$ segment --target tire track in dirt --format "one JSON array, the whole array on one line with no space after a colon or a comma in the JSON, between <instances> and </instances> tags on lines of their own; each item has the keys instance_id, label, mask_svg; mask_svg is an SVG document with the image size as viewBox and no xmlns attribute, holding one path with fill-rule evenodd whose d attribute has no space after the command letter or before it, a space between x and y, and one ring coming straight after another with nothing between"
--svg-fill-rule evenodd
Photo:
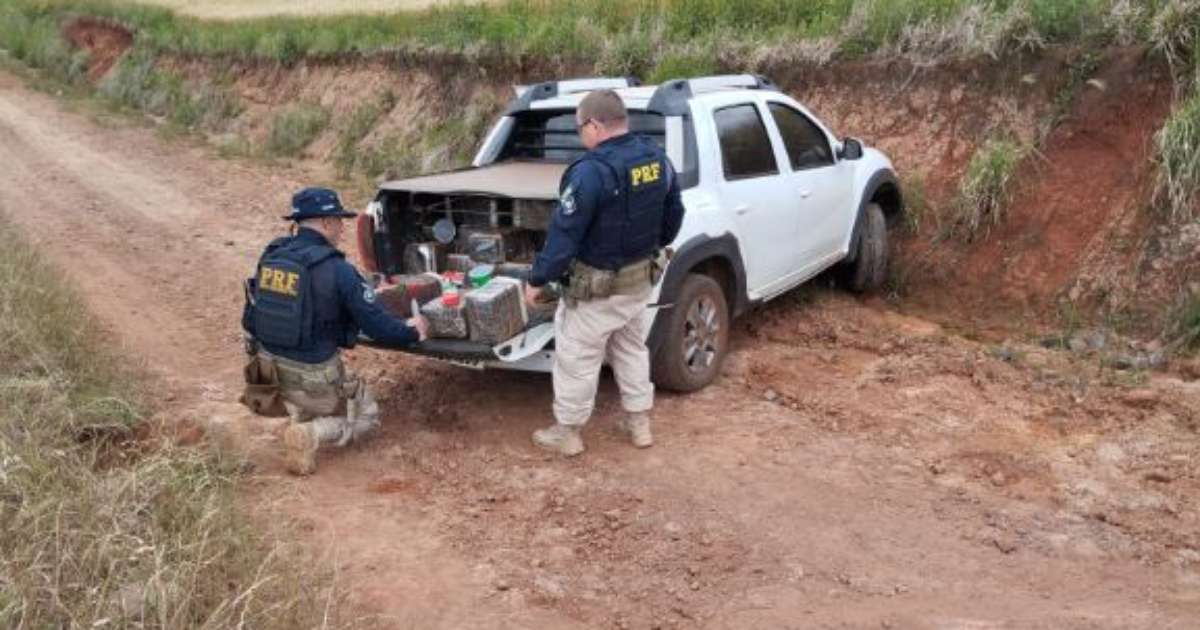
<instances>
[{"instance_id":1,"label":"tire track in dirt","mask_svg":"<svg viewBox=\"0 0 1200 630\"><path fill-rule=\"evenodd\" d=\"M584 458L568 461L543 456L528 445L528 432L549 420L549 383L543 376L472 372L371 351L354 351L352 362L376 382L387 415L378 439L323 458L321 472L308 480L279 475L272 424L249 418L231 403L239 379L239 284L263 242L281 229L278 209L307 176L303 172L210 160L202 149L157 140L146 129L102 128L0 73L0 210L17 221L74 280L128 354L141 358L178 398L164 413L205 421L218 440L235 444L260 467L246 502L266 522L290 522L350 595L351 616L379 614L385 627L456 628L682 627L697 628L873 627L938 628L976 627L1111 628L1167 627L1200 613L1195 565L1157 542L1136 540L1121 527L1086 516L1060 486L1098 488L1090 452L1113 453L1100 427L1071 435L1082 455L1071 463L1058 457L1063 435L1041 434L1037 422L1070 402L1062 386L1042 387L1015 367L979 359L978 349L937 329L839 296L780 301L739 326L735 352L721 382L695 395L661 397L656 447L637 452L604 430L618 409L613 386L606 381ZM1176 510L1181 531L1196 513L1173 496L1145 491ZM1067 419L1120 412L1106 403L1063 412ZM1112 494L1139 489L1119 471L1111 471ZM1182 467L1173 486L1187 491L1194 481Z\"/></svg>"}]
</instances>

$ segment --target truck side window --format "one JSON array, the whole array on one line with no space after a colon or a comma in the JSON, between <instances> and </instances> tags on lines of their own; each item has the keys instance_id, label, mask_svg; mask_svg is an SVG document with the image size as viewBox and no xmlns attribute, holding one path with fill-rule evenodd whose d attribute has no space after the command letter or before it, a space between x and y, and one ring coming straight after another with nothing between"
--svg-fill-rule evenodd
<instances>
[{"instance_id":1,"label":"truck side window","mask_svg":"<svg viewBox=\"0 0 1200 630\"><path fill-rule=\"evenodd\" d=\"M832 165L833 161L832 151L824 133L803 114L781 103L770 103L769 108L782 136L791 163L792 169L796 171Z\"/></svg>"},{"instance_id":2,"label":"truck side window","mask_svg":"<svg viewBox=\"0 0 1200 630\"><path fill-rule=\"evenodd\" d=\"M752 103L721 108L713 113L717 128L725 176L727 180L743 179L779 173L772 146L765 127L756 107Z\"/></svg>"}]
</instances>

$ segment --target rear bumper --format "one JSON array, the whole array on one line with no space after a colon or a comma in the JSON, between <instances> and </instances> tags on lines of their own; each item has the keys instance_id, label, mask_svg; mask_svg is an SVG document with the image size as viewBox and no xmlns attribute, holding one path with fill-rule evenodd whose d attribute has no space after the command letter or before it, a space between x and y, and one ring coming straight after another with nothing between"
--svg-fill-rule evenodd
<instances>
[{"instance_id":1,"label":"rear bumper","mask_svg":"<svg viewBox=\"0 0 1200 630\"><path fill-rule=\"evenodd\" d=\"M543 348L517 361L505 361L500 359L493 347L486 344L462 340L440 339L431 339L401 348L377 344L363 337L361 345L378 349L398 352L437 360L465 367L480 369L489 368L548 373L552 371L554 359L554 352L552 348Z\"/></svg>"},{"instance_id":2,"label":"rear bumper","mask_svg":"<svg viewBox=\"0 0 1200 630\"><path fill-rule=\"evenodd\" d=\"M431 339L402 347L397 347L379 344L367 339L362 339L361 344L378 349L402 352L415 355L460 362L476 362L481 363L499 360L491 345L463 340L441 339Z\"/></svg>"}]
</instances>

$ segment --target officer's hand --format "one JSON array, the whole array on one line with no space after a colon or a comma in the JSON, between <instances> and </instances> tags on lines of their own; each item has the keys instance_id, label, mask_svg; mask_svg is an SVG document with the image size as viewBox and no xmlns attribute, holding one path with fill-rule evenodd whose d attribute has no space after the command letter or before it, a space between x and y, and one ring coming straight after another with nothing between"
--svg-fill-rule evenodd
<instances>
[{"instance_id":1,"label":"officer's hand","mask_svg":"<svg viewBox=\"0 0 1200 630\"><path fill-rule=\"evenodd\" d=\"M416 315L409 319L407 323L411 327L416 329L419 335L419 341L426 341L429 337L430 329L430 325L427 319L421 315Z\"/></svg>"},{"instance_id":2,"label":"officer's hand","mask_svg":"<svg viewBox=\"0 0 1200 630\"><path fill-rule=\"evenodd\" d=\"M536 287L527 284L525 288L525 298L527 305L535 307L539 305L543 292L543 287Z\"/></svg>"}]
</instances>

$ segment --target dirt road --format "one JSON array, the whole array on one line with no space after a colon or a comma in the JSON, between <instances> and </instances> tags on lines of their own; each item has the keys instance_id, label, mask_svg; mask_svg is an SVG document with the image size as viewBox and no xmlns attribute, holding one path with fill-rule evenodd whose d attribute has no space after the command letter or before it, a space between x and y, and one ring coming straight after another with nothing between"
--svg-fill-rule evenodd
<instances>
[{"instance_id":1,"label":"dirt road","mask_svg":"<svg viewBox=\"0 0 1200 630\"><path fill-rule=\"evenodd\" d=\"M1033 347L985 348L924 321L822 289L808 289L750 315L737 326L734 353L719 383L693 396L661 396L655 448L636 452L608 431L617 408L612 383L606 383L585 456L569 462L544 456L529 445L528 433L549 420L550 382L539 375L474 372L367 350L352 352L351 363L374 379L385 406L385 429L370 443L322 457L319 475L299 481L280 473L274 425L246 416L233 402L239 379L239 284L264 240L283 229L277 218L306 173L212 159L205 149L161 140L150 130L83 115L0 74L0 208L71 275L127 355L145 363L167 392L164 417L202 423L219 442L235 445L258 466L246 497L264 523L290 522L350 594L342 617L374 616L386 628L1191 628L1200 617L1200 477L1197 468L1200 385L1162 377L1144 381L1099 369L1094 360Z\"/></svg>"}]
</instances>

